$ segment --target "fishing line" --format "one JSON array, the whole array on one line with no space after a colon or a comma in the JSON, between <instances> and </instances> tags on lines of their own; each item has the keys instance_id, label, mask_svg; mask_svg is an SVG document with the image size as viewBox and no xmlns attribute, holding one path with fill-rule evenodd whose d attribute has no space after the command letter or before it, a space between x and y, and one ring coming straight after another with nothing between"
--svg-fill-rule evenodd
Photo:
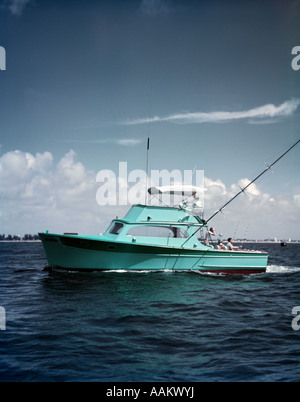
<instances>
[{"instance_id":1,"label":"fishing line","mask_svg":"<svg viewBox=\"0 0 300 402\"><path fill-rule=\"evenodd\" d=\"M237 223L234 233L233 237L235 240L237 232L239 226L239 222L240 222L238 219Z\"/></svg>"},{"instance_id":2,"label":"fishing line","mask_svg":"<svg viewBox=\"0 0 300 402\"><path fill-rule=\"evenodd\" d=\"M243 248L246 238L248 230L250 223L248 222L244 235L242 243L242 248Z\"/></svg>"},{"instance_id":3,"label":"fishing line","mask_svg":"<svg viewBox=\"0 0 300 402\"><path fill-rule=\"evenodd\" d=\"M300 139L299 139L286 151L273 162L269 165L257 176L244 187L233 197L222 206L207 220L203 223L203 227L205 225L212 219L220 212L225 208L235 199L242 193L244 193L247 188L249 187L256 181L266 172L281 159L293 148L300 142ZM191 237L196 234L199 230L201 228L199 228L180 246L182 247L189 239Z\"/></svg>"}]
</instances>

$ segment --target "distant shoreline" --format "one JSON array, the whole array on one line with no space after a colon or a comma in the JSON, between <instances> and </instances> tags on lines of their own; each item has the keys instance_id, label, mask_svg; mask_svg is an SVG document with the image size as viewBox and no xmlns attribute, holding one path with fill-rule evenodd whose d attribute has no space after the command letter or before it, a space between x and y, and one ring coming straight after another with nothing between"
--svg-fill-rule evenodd
<instances>
[{"instance_id":1,"label":"distant shoreline","mask_svg":"<svg viewBox=\"0 0 300 402\"><path fill-rule=\"evenodd\" d=\"M275 244L279 244L283 243L288 244L300 244L300 240L286 241L285 240L279 241L260 240L259 240L235 240L234 243L262 243Z\"/></svg>"},{"instance_id":2,"label":"distant shoreline","mask_svg":"<svg viewBox=\"0 0 300 402\"><path fill-rule=\"evenodd\" d=\"M26 243L41 242L41 240L39 239L35 240L0 240L0 243Z\"/></svg>"},{"instance_id":3,"label":"distant shoreline","mask_svg":"<svg viewBox=\"0 0 300 402\"><path fill-rule=\"evenodd\" d=\"M276 241L260 240L236 240L233 242L237 244L244 243L242 244L247 243L268 244L278 244L280 245L281 243L290 244L300 244L300 240L296 240L288 242L289 241L280 241L274 242ZM36 240L0 240L0 243L32 243L41 242L40 238ZM213 242L211 243L215 243L217 242Z\"/></svg>"}]
</instances>

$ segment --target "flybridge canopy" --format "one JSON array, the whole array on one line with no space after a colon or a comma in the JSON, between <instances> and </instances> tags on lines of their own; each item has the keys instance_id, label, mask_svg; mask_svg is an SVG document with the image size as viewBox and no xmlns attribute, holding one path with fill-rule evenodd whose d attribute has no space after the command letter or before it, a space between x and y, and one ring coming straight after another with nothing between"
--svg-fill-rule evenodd
<instances>
[{"instance_id":1,"label":"flybridge canopy","mask_svg":"<svg viewBox=\"0 0 300 402\"><path fill-rule=\"evenodd\" d=\"M148 189L148 193L152 195L163 194L179 195L186 196L194 196L198 193L202 193L206 190L202 187L198 187L191 185L172 185L168 186L161 186L151 187Z\"/></svg>"}]
</instances>

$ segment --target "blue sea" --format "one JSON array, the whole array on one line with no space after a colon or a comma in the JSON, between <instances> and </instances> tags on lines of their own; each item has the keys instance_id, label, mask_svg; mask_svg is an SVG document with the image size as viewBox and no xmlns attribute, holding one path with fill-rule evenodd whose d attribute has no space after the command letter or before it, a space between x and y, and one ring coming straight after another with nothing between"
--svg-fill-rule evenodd
<instances>
[{"instance_id":1,"label":"blue sea","mask_svg":"<svg viewBox=\"0 0 300 402\"><path fill-rule=\"evenodd\" d=\"M268 269L265 274L245 276L239 275L206 275L195 272L131 272L121 271L85 273L50 271L42 270L47 264L41 242L1 242L0 247L0 305L5 312L5 329L0 331L0 381L19 382L65 381L130 382L190 382L225 381L294 382L300 380L300 332L292 328L292 320L298 317L292 314L292 309L300 304L300 244L289 244L285 247L275 244L254 244L247 247L265 250L270 253Z\"/></svg>"}]
</instances>

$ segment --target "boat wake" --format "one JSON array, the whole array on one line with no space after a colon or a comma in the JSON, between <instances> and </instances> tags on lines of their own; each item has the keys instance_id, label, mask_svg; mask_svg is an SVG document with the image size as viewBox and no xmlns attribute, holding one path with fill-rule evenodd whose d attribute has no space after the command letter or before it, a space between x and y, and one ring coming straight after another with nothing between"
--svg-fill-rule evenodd
<instances>
[{"instance_id":1,"label":"boat wake","mask_svg":"<svg viewBox=\"0 0 300 402\"><path fill-rule=\"evenodd\" d=\"M300 272L300 267L287 266L275 265L268 265L267 268L266 273L276 274L280 273L281 274L288 273L286 274L291 273Z\"/></svg>"},{"instance_id":2,"label":"boat wake","mask_svg":"<svg viewBox=\"0 0 300 402\"><path fill-rule=\"evenodd\" d=\"M300 267L287 266L275 265L268 265L265 274L288 274L300 272ZM192 270L193 273L199 274L205 276L221 277L228 276L242 276L240 277L247 276L260 276L263 274L261 273L256 273L244 275L242 274L231 274L219 273L207 272L203 272L196 270Z\"/></svg>"},{"instance_id":3,"label":"boat wake","mask_svg":"<svg viewBox=\"0 0 300 402\"><path fill-rule=\"evenodd\" d=\"M141 270L137 270L127 269L129 270L123 269L112 269L108 270L103 270L100 272L107 273L130 273L134 274L149 273L153 274L154 273L165 273L184 272L191 272L186 270L180 270L164 269L160 269L152 270L154 269L145 270L147 269Z\"/></svg>"},{"instance_id":4,"label":"boat wake","mask_svg":"<svg viewBox=\"0 0 300 402\"><path fill-rule=\"evenodd\" d=\"M165 273L193 273L198 274L204 276L218 277L231 276L248 276L263 275L260 273L256 273L244 275L242 274L231 274L208 272L202 272L199 270L180 270L162 269L154 270L148 269L141 270L119 269L108 269L110 270L93 271L93 273L101 273L134 274L142 274ZM300 267L289 266L275 265L268 265L265 274L288 274L300 272ZM77 271L69 270L62 270L65 272L71 272L73 273ZM61 272L61 269L57 269L58 272ZM55 267L52 269L56 271Z\"/></svg>"}]
</instances>

